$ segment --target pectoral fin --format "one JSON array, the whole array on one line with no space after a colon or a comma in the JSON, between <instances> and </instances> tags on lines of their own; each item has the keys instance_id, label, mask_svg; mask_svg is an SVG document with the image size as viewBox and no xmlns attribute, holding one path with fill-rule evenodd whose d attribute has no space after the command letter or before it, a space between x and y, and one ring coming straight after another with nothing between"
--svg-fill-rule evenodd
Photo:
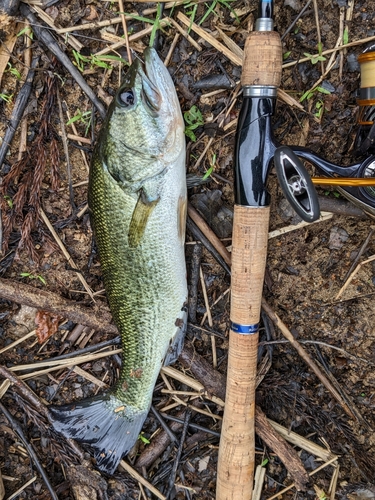
<instances>
[{"instance_id":1,"label":"pectoral fin","mask_svg":"<svg viewBox=\"0 0 375 500\"><path fill-rule=\"evenodd\" d=\"M140 243L144 234L146 228L147 222L153 210L157 204L159 200L152 201L148 201L141 192L133 213L129 228L128 238L129 246L132 247L137 247Z\"/></svg>"},{"instance_id":2,"label":"pectoral fin","mask_svg":"<svg viewBox=\"0 0 375 500\"><path fill-rule=\"evenodd\" d=\"M186 196L181 195L179 198L178 202L177 221L178 229L178 233L181 243L183 244L185 243L185 239L187 208L187 200Z\"/></svg>"}]
</instances>

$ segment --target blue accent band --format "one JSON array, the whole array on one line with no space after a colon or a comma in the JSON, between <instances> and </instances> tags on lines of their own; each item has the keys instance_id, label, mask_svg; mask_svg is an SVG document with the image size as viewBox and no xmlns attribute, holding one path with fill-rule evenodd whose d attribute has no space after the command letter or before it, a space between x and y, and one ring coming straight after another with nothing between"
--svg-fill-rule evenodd
<instances>
[{"instance_id":1,"label":"blue accent band","mask_svg":"<svg viewBox=\"0 0 375 500\"><path fill-rule=\"evenodd\" d=\"M233 322L231 322L231 330L236 333L247 335L251 335L257 333L259 329L259 324L245 325L238 324Z\"/></svg>"}]
</instances>

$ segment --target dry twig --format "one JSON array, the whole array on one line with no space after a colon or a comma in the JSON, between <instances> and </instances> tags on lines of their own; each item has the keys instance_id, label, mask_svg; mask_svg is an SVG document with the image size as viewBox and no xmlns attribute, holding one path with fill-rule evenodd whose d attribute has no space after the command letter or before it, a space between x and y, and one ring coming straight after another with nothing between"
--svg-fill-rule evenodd
<instances>
[{"instance_id":1,"label":"dry twig","mask_svg":"<svg viewBox=\"0 0 375 500\"><path fill-rule=\"evenodd\" d=\"M203 294L206 310L209 325L212 329L213 326L212 317L208 299L207 291L204 279L202 268L200 268L200 278L201 286ZM201 325L203 325L203 322L201 322Z\"/></svg>"},{"instance_id":2,"label":"dry twig","mask_svg":"<svg viewBox=\"0 0 375 500\"><path fill-rule=\"evenodd\" d=\"M368 235L357 254L352 264L346 274L343 280L344 284L356 267L360 259L366 250L373 235L375 231L375 226L370 226L370 230Z\"/></svg>"},{"instance_id":3,"label":"dry twig","mask_svg":"<svg viewBox=\"0 0 375 500\"><path fill-rule=\"evenodd\" d=\"M314 470L308 474L310 477L316 474L316 473L330 465L337 465L334 463L338 460L336 456L331 459ZM282 495L291 489L296 486L295 483L293 483L280 491L276 494L271 496L266 500L274 500L281 497Z\"/></svg>"},{"instance_id":4,"label":"dry twig","mask_svg":"<svg viewBox=\"0 0 375 500\"><path fill-rule=\"evenodd\" d=\"M298 485L298 489L303 489L307 481L307 475L297 454L280 436L272 427L264 414L260 408L256 406L255 431L267 445L271 449L278 455ZM214 394L223 399L225 398L225 391L226 381L225 376L213 369L207 361L187 346L185 346L180 356L179 360L186 368L190 370L197 379L205 388L209 393ZM187 381L187 386L191 383Z\"/></svg>"},{"instance_id":5,"label":"dry twig","mask_svg":"<svg viewBox=\"0 0 375 500\"><path fill-rule=\"evenodd\" d=\"M206 237L215 248L227 264L230 266L231 262L231 256L227 249L216 235L209 226L199 214L191 204L188 204L188 214L198 227L202 231Z\"/></svg>"},{"instance_id":6,"label":"dry twig","mask_svg":"<svg viewBox=\"0 0 375 500\"><path fill-rule=\"evenodd\" d=\"M167 500L167 498L163 495L150 483L126 462L123 460L120 461L120 466L127 472L135 479L138 481L158 498L161 500Z\"/></svg>"},{"instance_id":7,"label":"dry twig","mask_svg":"<svg viewBox=\"0 0 375 500\"><path fill-rule=\"evenodd\" d=\"M168 17L167 19L171 24L173 26L178 30L180 34L186 38L190 43L192 45L196 48L199 52L202 51L202 47L189 35L187 31L180 26L173 18Z\"/></svg>"},{"instance_id":8,"label":"dry twig","mask_svg":"<svg viewBox=\"0 0 375 500\"><path fill-rule=\"evenodd\" d=\"M34 34L56 57L72 76L85 94L87 95L97 109L102 118L104 119L106 115L106 111L102 103L98 99L95 94L83 78L81 74L78 70L72 63L69 58L61 49L53 37L46 28L45 29L31 11L30 7L23 3L20 6L20 11L23 16L26 17L33 26L33 30Z\"/></svg>"},{"instance_id":9,"label":"dry twig","mask_svg":"<svg viewBox=\"0 0 375 500\"><path fill-rule=\"evenodd\" d=\"M31 479L24 484L11 495L7 500L11 500L15 499L30 485L35 481L37 480L37 476L33 476ZM57 498L56 496L55 498Z\"/></svg>"},{"instance_id":10,"label":"dry twig","mask_svg":"<svg viewBox=\"0 0 375 500\"><path fill-rule=\"evenodd\" d=\"M368 37L339 46L332 49L328 49L321 52L321 54L317 54L313 55L313 57L317 57L320 55L326 55L334 53L332 52L336 52L339 50L343 50L347 48L356 46L361 45L366 45L366 44L375 40L375 36L370 36L372 37ZM284 63L282 67L283 69L289 67L305 62L310 61L311 59L311 55L310 57L300 58L299 60L287 63Z\"/></svg>"},{"instance_id":11,"label":"dry twig","mask_svg":"<svg viewBox=\"0 0 375 500\"><path fill-rule=\"evenodd\" d=\"M242 66L242 59L235 54L230 50L222 44L216 40L213 35L207 32L202 28L192 21L186 16L182 12L178 12L177 18L186 26L191 29L209 43L220 52L226 56L231 62L238 66Z\"/></svg>"},{"instance_id":12,"label":"dry twig","mask_svg":"<svg viewBox=\"0 0 375 500\"><path fill-rule=\"evenodd\" d=\"M129 39L127 25L125 13L123 0L118 0L119 3L120 15L123 28L124 36L127 52L128 57L128 61L131 66L132 63L132 57L130 48L129 43Z\"/></svg>"},{"instance_id":13,"label":"dry twig","mask_svg":"<svg viewBox=\"0 0 375 500\"><path fill-rule=\"evenodd\" d=\"M358 272L361 268L363 266L366 264L375 260L375 255L372 255L371 257L362 262L358 264L339 291L334 300L337 301L341 296L347 288Z\"/></svg>"},{"instance_id":14,"label":"dry twig","mask_svg":"<svg viewBox=\"0 0 375 500\"><path fill-rule=\"evenodd\" d=\"M87 292L92 300L95 301L94 298L93 293L87 282L78 268L71 257L69 253L66 249L65 246L53 227L48 218L42 209L40 209L40 214L43 221L45 223L52 235L68 262L71 268L78 271L76 273L78 278L81 282Z\"/></svg>"},{"instance_id":15,"label":"dry twig","mask_svg":"<svg viewBox=\"0 0 375 500\"><path fill-rule=\"evenodd\" d=\"M11 426L14 431L18 436L23 443L30 457L39 473L43 479L53 500L58 500L58 497L52 486L52 485L43 467L39 460L37 455L33 447L26 438L20 425L12 415L5 407L1 402L0 404L0 408L9 422Z\"/></svg>"},{"instance_id":16,"label":"dry twig","mask_svg":"<svg viewBox=\"0 0 375 500\"><path fill-rule=\"evenodd\" d=\"M77 304L76 302L65 299L57 294L22 283L0 278L0 297L4 298L19 304L23 304L57 314L70 319L76 323L85 325L98 331L106 331L107 333L118 334L118 330L111 322L111 315L109 310L106 306L96 304L95 307L88 308Z\"/></svg>"},{"instance_id":17,"label":"dry twig","mask_svg":"<svg viewBox=\"0 0 375 500\"><path fill-rule=\"evenodd\" d=\"M343 399L339 392L323 373L316 363L294 337L290 331L264 299L262 299L262 308L273 322L296 350L300 356L328 390L341 406L347 415L361 423L367 425L361 415L352 403L350 407L349 407L348 403Z\"/></svg>"},{"instance_id":18,"label":"dry twig","mask_svg":"<svg viewBox=\"0 0 375 500\"><path fill-rule=\"evenodd\" d=\"M29 97L31 93L33 80L34 80L35 72L39 62L39 57L37 56L33 58L33 59L25 81L17 96L5 135L2 140L0 151L0 168L1 168L11 142L13 138L28 102Z\"/></svg>"},{"instance_id":19,"label":"dry twig","mask_svg":"<svg viewBox=\"0 0 375 500\"><path fill-rule=\"evenodd\" d=\"M317 3L317 0L313 0L314 11L315 21L316 26L317 34L318 45L321 46L322 42L321 41L320 24L319 17L319 11ZM321 63L321 71L323 75L325 73L324 68L324 64L322 60Z\"/></svg>"}]
</instances>

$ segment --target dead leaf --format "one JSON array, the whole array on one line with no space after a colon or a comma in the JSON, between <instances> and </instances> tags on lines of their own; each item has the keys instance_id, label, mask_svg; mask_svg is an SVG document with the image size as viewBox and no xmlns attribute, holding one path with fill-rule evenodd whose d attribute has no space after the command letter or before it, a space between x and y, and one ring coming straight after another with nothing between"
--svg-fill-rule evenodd
<instances>
[{"instance_id":1,"label":"dead leaf","mask_svg":"<svg viewBox=\"0 0 375 500\"><path fill-rule=\"evenodd\" d=\"M35 318L35 322L37 326L36 335L38 339L38 343L41 344L45 342L49 338L57 332L59 325L59 323L62 319L62 317L55 315L53 315L45 311L39 310L38 311Z\"/></svg>"}]
</instances>

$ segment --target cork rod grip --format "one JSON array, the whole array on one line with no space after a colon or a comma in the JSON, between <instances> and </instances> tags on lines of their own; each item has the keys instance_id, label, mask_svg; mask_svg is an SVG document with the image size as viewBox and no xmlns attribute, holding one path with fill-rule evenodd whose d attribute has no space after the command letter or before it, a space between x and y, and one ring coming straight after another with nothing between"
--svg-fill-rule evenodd
<instances>
[{"instance_id":1,"label":"cork rod grip","mask_svg":"<svg viewBox=\"0 0 375 500\"><path fill-rule=\"evenodd\" d=\"M230 332L226 399L219 451L216 500L251 500L253 485L255 451L254 432L255 395L258 338L257 327L260 317L261 300L267 252L269 217L269 207L247 207L235 205L234 215L232 254L231 313L232 328ZM246 327L256 325L252 334L237 333L241 326Z\"/></svg>"},{"instance_id":2,"label":"cork rod grip","mask_svg":"<svg viewBox=\"0 0 375 500\"><path fill-rule=\"evenodd\" d=\"M375 87L375 51L370 51L372 52L367 52L358 56L358 61L360 65L361 75L361 88Z\"/></svg>"},{"instance_id":3,"label":"cork rod grip","mask_svg":"<svg viewBox=\"0 0 375 500\"><path fill-rule=\"evenodd\" d=\"M279 87L281 82L282 64L282 47L280 37L278 33L274 31L254 31L249 34L245 44L243 65L241 81L242 86L257 85Z\"/></svg>"}]
</instances>

